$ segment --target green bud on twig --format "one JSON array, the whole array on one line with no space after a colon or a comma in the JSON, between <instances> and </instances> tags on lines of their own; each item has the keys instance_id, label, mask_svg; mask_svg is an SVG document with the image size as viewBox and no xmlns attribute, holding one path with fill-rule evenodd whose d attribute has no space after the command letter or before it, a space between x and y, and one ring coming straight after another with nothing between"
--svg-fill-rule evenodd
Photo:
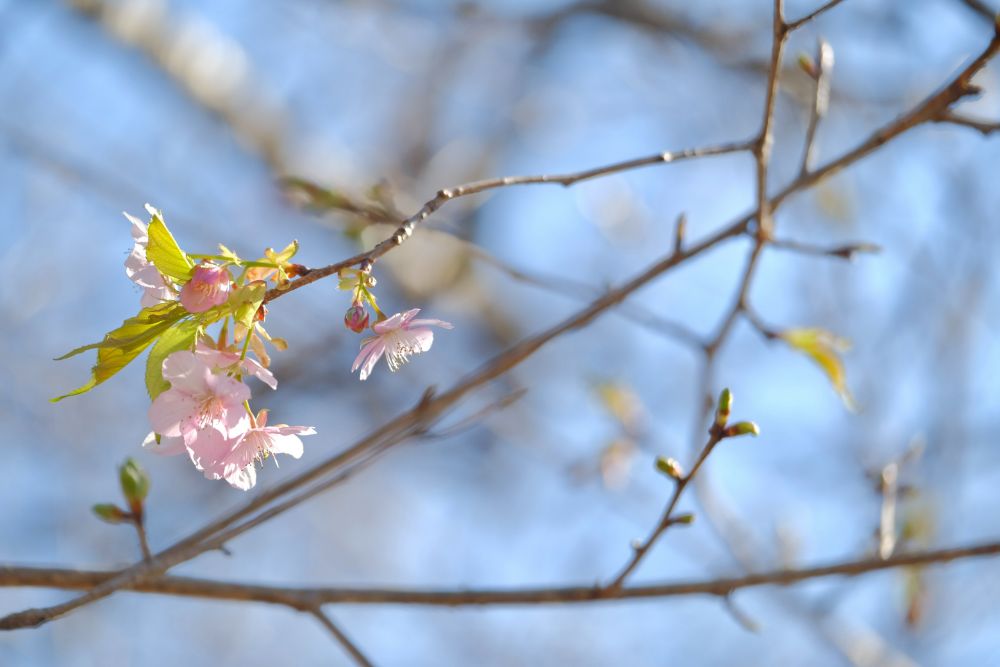
<instances>
[{"instance_id":1,"label":"green bud on twig","mask_svg":"<svg viewBox=\"0 0 1000 667\"><path fill-rule=\"evenodd\" d=\"M715 425L721 428L726 426L731 412L732 398L732 393L728 388L724 388L720 394L717 406L715 418Z\"/></svg>"},{"instance_id":2,"label":"green bud on twig","mask_svg":"<svg viewBox=\"0 0 1000 667\"><path fill-rule=\"evenodd\" d=\"M102 520L114 524L123 523L131 521L131 515L114 504L107 503L103 504L95 504L92 508L93 513Z\"/></svg>"},{"instance_id":3,"label":"green bud on twig","mask_svg":"<svg viewBox=\"0 0 1000 667\"><path fill-rule=\"evenodd\" d=\"M695 515L692 513L684 513L672 518L669 523L672 525L674 524L691 525L695 520Z\"/></svg>"},{"instance_id":4,"label":"green bud on twig","mask_svg":"<svg viewBox=\"0 0 1000 667\"><path fill-rule=\"evenodd\" d=\"M658 456L655 463L657 469L661 472L675 480L680 480L684 474L680 464L673 458Z\"/></svg>"},{"instance_id":5,"label":"green bud on twig","mask_svg":"<svg viewBox=\"0 0 1000 667\"><path fill-rule=\"evenodd\" d=\"M132 507L141 506L149 492L150 482L148 475L133 459L129 458L119 467L119 476L121 489L125 498Z\"/></svg>"},{"instance_id":6,"label":"green bud on twig","mask_svg":"<svg viewBox=\"0 0 1000 667\"><path fill-rule=\"evenodd\" d=\"M735 437L744 435L748 435L758 436L760 432L758 425L751 421L741 421L725 429L723 433L723 437Z\"/></svg>"}]
</instances>

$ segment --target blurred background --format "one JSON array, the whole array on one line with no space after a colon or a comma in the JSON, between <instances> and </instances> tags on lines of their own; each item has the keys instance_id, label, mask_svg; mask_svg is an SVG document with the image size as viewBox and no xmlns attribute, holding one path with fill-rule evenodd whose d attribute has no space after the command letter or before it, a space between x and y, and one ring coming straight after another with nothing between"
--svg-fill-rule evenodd
<instances>
[{"instance_id":1,"label":"blurred background","mask_svg":"<svg viewBox=\"0 0 1000 667\"><path fill-rule=\"evenodd\" d=\"M570 171L663 151L748 139L759 130L770 41L771 2L764 0L371 1L7 0L0 4L0 257L6 278L0 285L0 410L5 470L0 495L0 563L96 568L124 567L138 556L133 532L94 520L91 504L117 500L115 465L134 455L153 477L147 523L153 549L162 548L248 498L225 484L206 481L185 460L156 458L138 448L149 428L141 362L83 397L47 402L84 381L93 358L50 359L101 336L137 310L139 297L121 267L132 244L123 210L141 216L145 201L159 207L185 250L210 253L220 241L246 257L299 239L301 263L319 267L369 247L392 230L346 210L358 204L413 212L438 189L489 176ZM922 126L780 208L777 236L826 247L866 241L884 249L849 261L776 249L766 251L750 296L759 316L772 328L821 327L854 342L843 363L859 411L849 413L817 365L788 346L766 341L742 321L719 356L711 389L733 388L735 418L756 420L762 436L726 442L708 461L700 487L680 507L699 516L693 527L669 531L635 575L635 582L709 577L872 555L887 536L901 549L963 544L1000 536L998 286L1000 132L987 137L963 126ZM589 584L613 575L657 520L672 488L652 467L656 455L692 459L702 359L691 337L707 337L730 306L750 242L728 242L634 295L626 307L558 340L464 403L429 437L397 447L360 475L231 544L232 556L206 553L176 573L278 584L448 588ZM624 173L574 186L506 189L453 202L376 267L380 303L389 313L416 307L456 325L437 334L433 350L392 375L382 363L364 384L349 372L359 341L341 322L350 298L327 279L272 304L267 329L292 345L273 359L280 392L255 385L256 405L271 407L274 421L317 426L303 459L264 469L255 493L335 452L417 401L427 385L445 387L509 345L556 322L669 251L675 217L685 212L692 240L723 227L753 206L753 159L737 154ZM395 665L983 665L1000 664L1000 560L982 560L737 593L735 614L716 598L678 598L572 606L491 608L334 607L330 613L376 664ZM937 88L990 39L992 6L960 0L849 0L791 37L775 119L774 191L798 174L813 88L794 58L826 38L835 53L830 110L816 138L820 163L840 154ZM348 659L315 620L280 607L120 594L43 628L0 635L0 665L348 665ZM1000 67L994 62L975 79L985 93L960 108L970 116L1000 119ZM65 600L63 591L0 588L0 613ZM455 433L448 425L521 388L525 397ZM279 183L290 175L327 187L324 212L322 201ZM789 18L815 10L818 0L787 0ZM879 522L887 502L896 507L889 536ZM877 481L895 465L897 485Z\"/></svg>"}]
</instances>

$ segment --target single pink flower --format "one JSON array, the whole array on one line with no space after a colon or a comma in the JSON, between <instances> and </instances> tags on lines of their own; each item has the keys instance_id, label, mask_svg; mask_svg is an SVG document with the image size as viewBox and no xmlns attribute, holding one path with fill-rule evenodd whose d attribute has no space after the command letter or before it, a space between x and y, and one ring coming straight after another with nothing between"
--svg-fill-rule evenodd
<instances>
[{"instance_id":1,"label":"single pink flower","mask_svg":"<svg viewBox=\"0 0 1000 667\"><path fill-rule=\"evenodd\" d=\"M369 323L369 314L365 308L359 304L354 304L346 313L344 319L345 326L350 330L356 333L360 333L368 327Z\"/></svg>"},{"instance_id":2,"label":"single pink flower","mask_svg":"<svg viewBox=\"0 0 1000 667\"><path fill-rule=\"evenodd\" d=\"M287 454L297 459L302 456L304 448L299 436L316 434L314 427L290 426L283 424L267 426L268 410L262 410L256 419L256 425L244 433L239 440L229 446L228 451L218 450L219 455L213 462L203 457L199 462L207 477L216 479L223 478L231 485L242 490L247 490L256 484L256 473L255 464L275 454Z\"/></svg>"},{"instance_id":3,"label":"single pink flower","mask_svg":"<svg viewBox=\"0 0 1000 667\"><path fill-rule=\"evenodd\" d=\"M226 371L227 372L234 371L238 365L241 374L254 376L274 390L277 386L277 380L271 372L257 361L248 356L241 360L240 354L232 349L220 349L215 347L203 337L196 344L194 352L196 357L212 368L214 372Z\"/></svg>"},{"instance_id":4,"label":"single pink flower","mask_svg":"<svg viewBox=\"0 0 1000 667\"><path fill-rule=\"evenodd\" d=\"M194 268L192 278L182 288L180 292L180 301L187 311L193 313L202 313L227 301L231 288L231 276L227 268L208 262L203 262Z\"/></svg>"},{"instance_id":5,"label":"single pink flower","mask_svg":"<svg viewBox=\"0 0 1000 667\"><path fill-rule=\"evenodd\" d=\"M389 368L393 372L408 361L410 356L428 351L433 343L433 331L427 327L436 326L447 329L453 329L453 324L436 319L413 319L421 309L412 309L403 313L398 313L383 321L376 323L372 328L376 335L362 341L361 349L352 366L352 372L360 368L360 380L366 380L380 357L385 354Z\"/></svg>"},{"instance_id":6,"label":"single pink flower","mask_svg":"<svg viewBox=\"0 0 1000 667\"><path fill-rule=\"evenodd\" d=\"M249 387L228 375L213 373L211 368L190 351L182 350L169 355L162 364L163 378L172 384L170 388L158 395L149 408L149 418L154 431L165 438L180 438L189 450L196 449L200 443L212 444L220 436L225 439L239 438L250 426L249 416L243 404L251 397ZM176 448L176 441L169 440L170 449Z\"/></svg>"},{"instance_id":7,"label":"single pink flower","mask_svg":"<svg viewBox=\"0 0 1000 667\"><path fill-rule=\"evenodd\" d=\"M127 277L143 289L140 305L144 308L152 306L167 300L176 300L177 296L164 277L146 257L146 251L148 240L147 225L128 213L123 213L132 225L131 231L134 242L133 248L124 264Z\"/></svg>"}]
</instances>

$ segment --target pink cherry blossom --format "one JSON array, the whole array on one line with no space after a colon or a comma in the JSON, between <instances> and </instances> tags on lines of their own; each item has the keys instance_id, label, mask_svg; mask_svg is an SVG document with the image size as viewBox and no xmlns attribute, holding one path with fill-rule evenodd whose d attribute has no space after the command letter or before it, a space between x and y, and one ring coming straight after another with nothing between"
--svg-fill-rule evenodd
<instances>
[{"instance_id":1,"label":"pink cherry blossom","mask_svg":"<svg viewBox=\"0 0 1000 667\"><path fill-rule=\"evenodd\" d=\"M162 364L163 378L172 384L170 388L158 395L149 408L149 418L154 431L162 436L161 445L167 452L176 451L177 442L172 438L180 438L191 454L202 447L217 447L219 439L234 440L242 436L250 427L249 416L243 404L251 395L249 388L241 382L226 375L213 373L211 368L190 351L182 350L169 355Z\"/></svg>"},{"instance_id":2,"label":"pink cherry blossom","mask_svg":"<svg viewBox=\"0 0 1000 667\"><path fill-rule=\"evenodd\" d=\"M153 306L166 300L176 300L177 296L175 292L169 285L163 276L146 257L146 251L148 240L147 225L128 213L123 213L132 225L131 231L134 242L133 249L124 263L126 274L129 278L143 289L140 305L144 308Z\"/></svg>"},{"instance_id":3,"label":"pink cherry blossom","mask_svg":"<svg viewBox=\"0 0 1000 667\"><path fill-rule=\"evenodd\" d=\"M202 313L227 301L231 288L231 276L227 268L208 262L203 262L194 268L192 277L182 288L180 294L180 300L185 309L192 313Z\"/></svg>"},{"instance_id":4,"label":"pink cherry blossom","mask_svg":"<svg viewBox=\"0 0 1000 667\"><path fill-rule=\"evenodd\" d=\"M202 338L197 342L194 350L196 357L212 368L214 372L225 371L233 371L238 366L242 374L254 376L273 389L277 389L277 380L271 372L254 359L247 357L240 359L240 354L231 348L219 349L211 344L210 339Z\"/></svg>"},{"instance_id":5,"label":"pink cherry blossom","mask_svg":"<svg viewBox=\"0 0 1000 667\"><path fill-rule=\"evenodd\" d=\"M212 461L206 456L195 462L205 473L206 477L215 479L224 478L230 485L243 490L251 489L256 483L256 473L255 464L275 454L287 454L297 459L302 456L304 448L299 436L316 434L314 427L290 426L283 424L267 426L268 412L262 409L256 420L256 425L244 433L240 439L226 449L221 446L215 453L217 457Z\"/></svg>"},{"instance_id":6,"label":"pink cherry blossom","mask_svg":"<svg viewBox=\"0 0 1000 667\"><path fill-rule=\"evenodd\" d=\"M351 371L361 369L359 377L363 381L369 376L379 358L385 353L389 369L394 372L402 365L409 361L410 356L428 351L433 343L433 331L428 327L435 326L452 330L452 324L436 319L413 319L421 309L412 309L402 313L398 313L383 321L376 323L372 328L376 335L362 341L361 350L354 362Z\"/></svg>"}]
</instances>

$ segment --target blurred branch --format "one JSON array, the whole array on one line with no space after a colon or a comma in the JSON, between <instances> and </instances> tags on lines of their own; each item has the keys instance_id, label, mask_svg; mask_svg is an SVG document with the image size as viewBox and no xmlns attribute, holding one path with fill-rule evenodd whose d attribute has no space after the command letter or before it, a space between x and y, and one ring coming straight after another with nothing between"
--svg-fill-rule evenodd
<instances>
[{"instance_id":1,"label":"blurred branch","mask_svg":"<svg viewBox=\"0 0 1000 667\"><path fill-rule=\"evenodd\" d=\"M277 173L284 173L287 156L286 138L282 123L283 111L272 96L266 95L254 80L246 53L240 46L207 24L190 19L174 19L169 16L166 4L136 1L110 2L103 0L64 0L68 6L97 21L105 32L121 43L144 54L165 74L170 77L189 98L218 117Z\"/></svg>"},{"instance_id":2,"label":"blurred branch","mask_svg":"<svg viewBox=\"0 0 1000 667\"><path fill-rule=\"evenodd\" d=\"M417 225L425 220L451 200L505 187L536 184L556 184L568 187L580 182L647 166L669 163L689 159L746 151L752 149L748 141L672 152L668 151L576 172L549 175L511 176L476 181L440 190L415 213L404 220L390 237L380 242L368 251L319 269L305 269L300 278L287 284L282 288L275 288L266 293L265 304L284 294L323 278L337 273L342 269L358 265L368 271L376 261L394 248L404 243L413 233Z\"/></svg>"},{"instance_id":3,"label":"blurred branch","mask_svg":"<svg viewBox=\"0 0 1000 667\"><path fill-rule=\"evenodd\" d=\"M309 611L330 633L351 657L355 663L363 667L373 667L373 664L333 621L327 614L325 614L318 606L309 610Z\"/></svg>"},{"instance_id":4,"label":"blurred branch","mask_svg":"<svg viewBox=\"0 0 1000 667\"><path fill-rule=\"evenodd\" d=\"M999 13L992 9L980 0L959 0L960 2L983 18L991 22L995 22Z\"/></svg>"},{"instance_id":5,"label":"blurred branch","mask_svg":"<svg viewBox=\"0 0 1000 667\"><path fill-rule=\"evenodd\" d=\"M993 122L974 119L949 111L945 111L939 117L934 119L936 122L953 124L968 127L976 130L986 136L994 132L1000 131L1000 122Z\"/></svg>"},{"instance_id":6,"label":"blurred branch","mask_svg":"<svg viewBox=\"0 0 1000 667\"><path fill-rule=\"evenodd\" d=\"M561 276L525 271L499 259L471 242L462 240L466 244L471 255L501 271L514 280L563 296L579 299L591 299L600 294L601 289L584 282ZM704 343L696 332L679 323L665 319L641 305L626 302L613 312L657 334L699 349L704 348ZM680 249L680 245L675 243L675 251Z\"/></svg>"},{"instance_id":7,"label":"blurred branch","mask_svg":"<svg viewBox=\"0 0 1000 667\"><path fill-rule=\"evenodd\" d=\"M831 0L814 11L799 19L786 24L789 31L793 31L816 18L823 13L835 7L844 0Z\"/></svg>"},{"instance_id":8,"label":"blurred branch","mask_svg":"<svg viewBox=\"0 0 1000 667\"><path fill-rule=\"evenodd\" d=\"M832 576L852 576L909 566L938 564L969 558L1000 555L1000 541L976 545L896 554L887 559L869 558L794 569L783 569L751 574L741 577L661 583L612 589L598 586L510 589L453 590L448 591L341 588L332 587L306 588L264 586L176 576L156 576L130 584L126 589L135 592L278 604L309 612L323 604L393 604L447 606L555 604L704 595L727 596L740 589L769 585L786 586L808 580ZM104 584L122 573L60 569L1 566L0 571L0 587L25 587L85 590Z\"/></svg>"},{"instance_id":9,"label":"blurred branch","mask_svg":"<svg viewBox=\"0 0 1000 667\"><path fill-rule=\"evenodd\" d=\"M877 253L881 251L881 247L875 244L864 242L853 243L845 245L831 247L814 245L788 239L772 239L769 245L772 248L781 249L807 255L824 256L851 261L860 253Z\"/></svg>"}]
</instances>

